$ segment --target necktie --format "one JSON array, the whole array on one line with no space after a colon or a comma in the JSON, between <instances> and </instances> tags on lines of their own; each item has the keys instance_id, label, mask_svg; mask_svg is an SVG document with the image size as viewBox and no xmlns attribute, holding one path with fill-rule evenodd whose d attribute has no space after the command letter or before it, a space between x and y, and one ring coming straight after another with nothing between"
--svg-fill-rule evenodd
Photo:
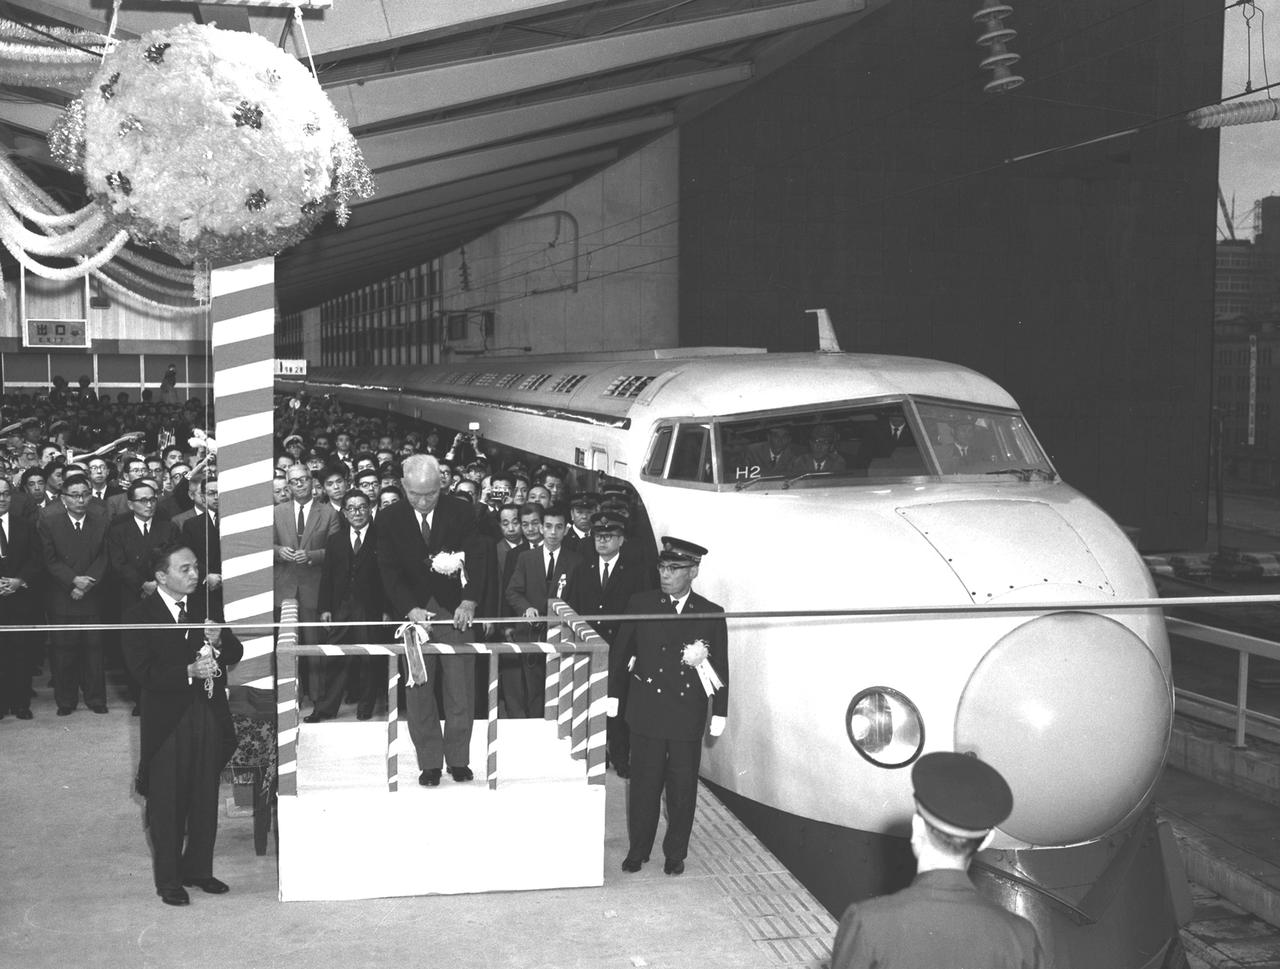
<instances>
[{"instance_id":1,"label":"necktie","mask_svg":"<svg viewBox=\"0 0 1280 969\"><path fill-rule=\"evenodd\" d=\"M4 526L3 519L0 519L0 558L8 556L8 542L6 530Z\"/></svg>"},{"instance_id":2,"label":"necktie","mask_svg":"<svg viewBox=\"0 0 1280 969\"><path fill-rule=\"evenodd\" d=\"M216 527L217 523L216 514L212 512L208 512L209 523L211 527Z\"/></svg>"},{"instance_id":3,"label":"necktie","mask_svg":"<svg viewBox=\"0 0 1280 969\"><path fill-rule=\"evenodd\" d=\"M297 523L297 532L299 541L301 541L305 526L304 506L299 505Z\"/></svg>"},{"instance_id":4,"label":"necktie","mask_svg":"<svg viewBox=\"0 0 1280 969\"><path fill-rule=\"evenodd\" d=\"M555 571L555 557L554 553L549 553L548 558L548 563L546 573L546 581L549 587L553 579Z\"/></svg>"},{"instance_id":5,"label":"necktie","mask_svg":"<svg viewBox=\"0 0 1280 969\"><path fill-rule=\"evenodd\" d=\"M603 588L607 583L609 578L610 568L609 564L607 561L603 563L603 569L601 581L601 585Z\"/></svg>"},{"instance_id":6,"label":"necktie","mask_svg":"<svg viewBox=\"0 0 1280 969\"><path fill-rule=\"evenodd\" d=\"M184 624L188 622L188 616L186 608L185 600L181 600L177 603L178 607L178 611L177 620L178 624Z\"/></svg>"},{"instance_id":7,"label":"necktie","mask_svg":"<svg viewBox=\"0 0 1280 969\"><path fill-rule=\"evenodd\" d=\"M425 545L429 548L430 543L431 527L428 518L424 515L421 522L421 527L422 537Z\"/></svg>"},{"instance_id":8,"label":"necktie","mask_svg":"<svg viewBox=\"0 0 1280 969\"><path fill-rule=\"evenodd\" d=\"M149 521L144 521L143 523L142 532L145 539L149 534Z\"/></svg>"},{"instance_id":9,"label":"necktie","mask_svg":"<svg viewBox=\"0 0 1280 969\"><path fill-rule=\"evenodd\" d=\"M82 520L76 520L74 524L75 524L75 530L79 533L82 529Z\"/></svg>"},{"instance_id":10,"label":"necktie","mask_svg":"<svg viewBox=\"0 0 1280 969\"><path fill-rule=\"evenodd\" d=\"M357 554L360 552L362 545L361 532L356 530L353 546L353 554Z\"/></svg>"}]
</instances>

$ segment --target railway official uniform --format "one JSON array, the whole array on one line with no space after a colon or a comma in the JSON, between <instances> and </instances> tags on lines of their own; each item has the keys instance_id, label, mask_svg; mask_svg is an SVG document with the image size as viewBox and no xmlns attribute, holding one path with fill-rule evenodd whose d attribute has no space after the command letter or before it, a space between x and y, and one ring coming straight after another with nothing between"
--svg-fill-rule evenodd
<instances>
[{"instance_id":1,"label":"railway official uniform","mask_svg":"<svg viewBox=\"0 0 1280 969\"><path fill-rule=\"evenodd\" d=\"M850 906L843 914L834 941L831 969L1039 969L1045 960L1034 926L1028 921L981 897L967 875L967 863L981 841L1012 812L1012 796L1006 783L994 769L971 755L938 751L922 757L912 769L917 811L913 823L912 847L919 861L920 871L910 886L896 893ZM930 829L945 836L941 843L930 839ZM967 850L952 853L952 847L968 842Z\"/></svg>"},{"instance_id":2,"label":"railway official uniform","mask_svg":"<svg viewBox=\"0 0 1280 969\"><path fill-rule=\"evenodd\" d=\"M682 874L694 817L703 734L707 724L708 696L698 672L684 661L685 648L699 640L706 645L706 658L722 686L712 693L713 736L720 734L727 716L729 679L726 624L722 618L701 615L724 612L722 608L690 590L705 548L681 540L663 536L664 550L659 556L659 579L663 590L640 592L630 598L626 611L632 614L674 613L682 619L622 622L609 676L610 713L616 715L624 684L627 697L626 721L630 731L630 782L628 792L629 850L622 869L634 873L649 856L655 838L664 791L666 796L668 822L663 844L666 874Z\"/></svg>"}]
</instances>

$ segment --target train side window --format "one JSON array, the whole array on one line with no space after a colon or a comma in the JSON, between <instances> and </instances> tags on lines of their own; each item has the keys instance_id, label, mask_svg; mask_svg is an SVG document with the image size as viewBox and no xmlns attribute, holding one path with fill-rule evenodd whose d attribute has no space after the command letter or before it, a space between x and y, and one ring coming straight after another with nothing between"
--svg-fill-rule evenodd
<instances>
[{"instance_id":1,"label":"train side window","mask_svg":"<svg viewBox=\"0 0 1280 969\"><path fill-rule=\"evenodd\" d=\"M651 476L660 477L664 472L673 432L672 426L665 425L658 428L651 442L648 455L644 467L644 474Z\"/></svg>"},{"instance_id":2,"label":"train side window","mask_svg":"<svg viewBox=\"0 0 1280 969\"><path fill-rule=\"evenodd\" d=\"M668 479L701 482L712 482L712 462L710 448L710 434L708 425L686 424L680 426L676 438L669 470L667 475Z\"/></svg>"}]
</instances>

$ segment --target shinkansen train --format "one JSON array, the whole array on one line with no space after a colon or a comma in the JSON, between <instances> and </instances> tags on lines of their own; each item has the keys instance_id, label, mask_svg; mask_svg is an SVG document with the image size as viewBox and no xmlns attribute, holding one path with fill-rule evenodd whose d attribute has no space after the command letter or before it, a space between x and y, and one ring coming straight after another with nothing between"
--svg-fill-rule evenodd
<instances>
[{"instance_id":1,"label":"shinkansen train","mask_svg":"<svg viewBox=\"0 0 1280 969\"><path fill-rule=\"evenodd\" d=\"M487 358L447 366L359 368L317 372L279 385L455 430L478 422L483 442L554 460L573 470L576 487L594 487L603 475L628 482L655 535L674 534L707 546L696 588L731 612L820 612L821 616L730 620L732 687L727 731L705 748L702 777L835 914L853 900L902 887L914 873L906 838L913 807L909 767L924 751L973 751L1002 771L1014 792L1015 810L971 871L984 893L1035 922L1054 968L1133 969L1183 964L1176 928L1186 886L1177 849L1149 807L1170 736L1173 708L1168 642L1160 611L1107 605L1155 595L1148 571L1126 535L1102 510L1062 480L1008 392L971 369L924 359L829 352L775 354L743 349L703 348L551 357ZM856 616L839 611L902 609ZM979 611L981 603L1015 608Z\"/></svg>"}]
</instances>

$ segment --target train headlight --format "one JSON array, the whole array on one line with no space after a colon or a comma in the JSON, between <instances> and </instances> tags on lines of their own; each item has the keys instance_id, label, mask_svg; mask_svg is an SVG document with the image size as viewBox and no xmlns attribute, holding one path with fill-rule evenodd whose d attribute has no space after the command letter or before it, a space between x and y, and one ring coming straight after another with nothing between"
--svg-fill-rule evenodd
<instances>
[{"instance_id":1,"label":"train headlight","mask_svg":"<svg viewBox=\"0 0 1280 969\"><path fill-rule=\"evenodd\" d=\"M862 691L853 697L846 714L846 729L851 742L858 753L875 765L886 768L906 767L916 759L924 745L924 726L918 710L906 696L888 687L873 687Z\"/></svg>"}]
</instances>

